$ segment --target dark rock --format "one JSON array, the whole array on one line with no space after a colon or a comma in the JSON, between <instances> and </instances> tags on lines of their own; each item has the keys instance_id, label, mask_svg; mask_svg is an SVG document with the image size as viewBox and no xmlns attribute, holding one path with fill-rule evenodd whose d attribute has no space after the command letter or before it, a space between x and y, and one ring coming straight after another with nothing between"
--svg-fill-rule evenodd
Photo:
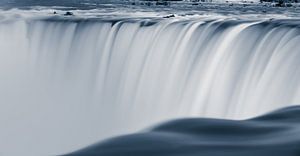
<instances>
[{"instance_id":1,"label":"dark rock","mask_svg":"<svg viewBox=\"0 0 300 156\"><path fill-rule=\"evenodd\" d=\"M67 12L63 15L67 16L70 16L75 15L73 13L68 11L69 12Z\"/></svg>"},{"instance_id":2,"label":"dark rock","mask_svg":"<svg viewBox=\"0 0 300 156\"><path fill-rule=\"evenodd\" d=\"M278 3L275 4L275 7L284 7L285 5L284 1L283 0L279 0Z\"/></svg>"},{"instance_id":3,"label":"dark rock","mask_svg":"<svg viewBox=\"0 0 300 156\"><path fill-rule=\"evenodd\" d=\"M172 18L176 16L173 14L170 15L162 17L165 18Z\"/></svg>"}]
</instances>

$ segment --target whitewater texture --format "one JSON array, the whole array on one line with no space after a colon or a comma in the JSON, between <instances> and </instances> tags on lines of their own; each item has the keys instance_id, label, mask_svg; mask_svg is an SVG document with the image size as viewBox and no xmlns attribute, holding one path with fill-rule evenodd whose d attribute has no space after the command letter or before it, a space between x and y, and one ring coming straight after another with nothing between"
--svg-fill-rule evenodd
<instances>
[{"instance_id":1,"label":"whitewater texture","mask_svg":"<svg viewBox=\"0 0 300 156\"><path fill-rule=\"evenodd\" d=\"M187 117L208 117L228 119L245 119L282 107L300 103L300 36L299 19L245 18L238 18L220 15L198 15L166 17L162 14L150 13L124 14L128 17L116 15L93 12L92 17L85 11L75 11L75 16L63 16L62 10L54 14L48 10L15 10L1 11L0 20L0 134L0 155L56 155L69 152L105 138L117 135L135 132L150 125L171 119Z\"/></svg>"},{"instance_id":2,"label":"whitewater texture","mask_svg":"<svg viewBox=\"0 0 300 156\"><path fill-rule=\"evenodd\" d=\"M300 156L300 106L295 107L290 107L279 110L260 117L241 121L203 118L185 119L168 122L160 125L147 132L143 132L130 135L113 138L91 146L79 151L69 154L69 156L89 155L90 156L134 156L138 155L149 156L242 156Z\"/></svg>"}]
</instances>

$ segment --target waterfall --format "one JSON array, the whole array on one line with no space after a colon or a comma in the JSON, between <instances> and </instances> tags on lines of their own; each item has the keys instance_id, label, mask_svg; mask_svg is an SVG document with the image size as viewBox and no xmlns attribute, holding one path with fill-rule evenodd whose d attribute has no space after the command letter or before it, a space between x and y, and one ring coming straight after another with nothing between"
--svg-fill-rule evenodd
<instances>
[{"instance_id":1,"label":"waterfall","mask_svg":"<svg viewBox=\"0 0 300 156\"><path fill-rule=\"evenodd\" d=\"M52 18L48 19L27 19L5 20L0 21L0 122L1 126L0 139L1 154L55 155L70 151L107 137L136 131L155 123L169 119L184 117L207 117L237 119L243 119L255 116L277 108L300 103L300 29L296 22L288 20L242 20L215 18L185 19L122 19L118 20L84 19L64 20Z\"/></svg>"}]
</instances>

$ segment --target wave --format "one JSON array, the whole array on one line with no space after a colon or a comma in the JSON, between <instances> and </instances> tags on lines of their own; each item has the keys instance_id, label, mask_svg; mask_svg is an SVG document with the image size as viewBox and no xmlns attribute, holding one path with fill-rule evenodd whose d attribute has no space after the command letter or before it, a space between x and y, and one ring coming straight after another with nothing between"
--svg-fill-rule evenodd
<instances>
[{"instance_id":1,"label":"wave","mask_svg":"<svg viewBox=\"0 0 300 156\"><path fill-rule=\"evenodd\" d=\"M68 156L76 155L119 156L134 156L138 155L143 156L300 156L300 106L292 106L255 118L247 120L228 120L204 118L182 119L168 122L160 125L147 132L142 132L115 138L99 143L70 154Z\"/></svg>"}]
</instances>

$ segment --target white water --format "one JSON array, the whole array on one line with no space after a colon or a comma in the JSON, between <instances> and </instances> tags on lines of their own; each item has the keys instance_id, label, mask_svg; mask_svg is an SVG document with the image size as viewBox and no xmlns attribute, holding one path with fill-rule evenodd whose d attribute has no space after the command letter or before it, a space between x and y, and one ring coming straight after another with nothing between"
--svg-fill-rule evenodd
<instances>
[{"instance_id":1,"label":"white water","mask_svg":"<svg viewBox=\"0 0 300 156\"><path fill-rule=\"evenodd\" d=\"M53 155L68 152L112 135L127 133L142 129L154 123L181 117L209 117L239 119L251 117L284 106L300 103L300 30L296 26L264 21L240 22L227 19L212 20L204 18L197 20L160 20L154 25L142 26L147 20L121 20L112 25L110 21L66 20L37 20L23 19L1 21L0 27L0 155Z\"/></svg>"}]
</instances>

